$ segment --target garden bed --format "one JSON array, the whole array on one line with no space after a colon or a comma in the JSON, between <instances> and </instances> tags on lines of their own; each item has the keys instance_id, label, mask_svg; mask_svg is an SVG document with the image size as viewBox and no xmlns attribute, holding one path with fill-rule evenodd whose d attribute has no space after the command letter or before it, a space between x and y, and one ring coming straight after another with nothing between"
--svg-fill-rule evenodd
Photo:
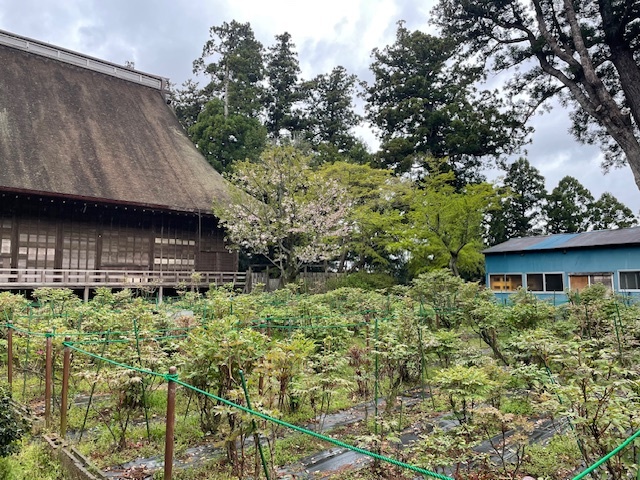
<instances>
[{"instance_id":1,"label":"garden bed","mask_svg":"<svg viewBox=\"0 0 640 480\"><path fill-rule=\"evenodd\" d=\"M342 289L319 295L301 295L290 289L266 294L238 295L226 289L210 290L205 297L187 292L174 302L159 306L125 292L101 291L85 305L63 290L35 292L40 303L31 307L21 296L0 293L0 309L13 336L13 396L19 401L44 407L47 341L51 342L52 409L49 429L59 425L64 349L71 353L68 407L66 413L68 442L111 477L130 475L161 477L165 437L168 382L177 381L174 478L219 479L269 477L328 478L332 473L343 478L416 478L520 478L526 474L554 479L566 478L602 457L638 430L640 317L638 307L624 303L595 287L563 307L548 305L523 292L516 295L510 305L500 305L481 287L438 274L418 279L411 288L398 288L391 294ZM638 443L633 443L599 468L607 478L621 479L637 468ZM177 379L167 374L171 365L177 366Z\"/></svg>"}]
</instances>

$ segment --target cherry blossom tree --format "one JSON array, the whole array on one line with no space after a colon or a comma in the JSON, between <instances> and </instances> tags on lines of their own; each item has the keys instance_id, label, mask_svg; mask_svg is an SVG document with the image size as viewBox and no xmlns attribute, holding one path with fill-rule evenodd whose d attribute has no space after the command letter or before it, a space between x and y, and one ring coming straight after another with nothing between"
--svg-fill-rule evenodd
<instances>
[{"instance_id":1,"label":"cherry blossom tree","mask_svg":"<svg viewBox=\"0 0 640 480\"><path fill-rule=\"evenodd\" d=\"M264 151L258 162L243 161L236 163L229 179L235 187L232 191L232 201L228 203L218 202L213 209L225 228L228 238L237 248L264 255L280 272L281 279L286 282L294 281L303 265L334 258L340 254L341 240L349 234L351 226L347 219L351 204L344 188L335 181L317 174L310 166L311 158L291 146L274 146Z\"/></svg>"}]
</instances>

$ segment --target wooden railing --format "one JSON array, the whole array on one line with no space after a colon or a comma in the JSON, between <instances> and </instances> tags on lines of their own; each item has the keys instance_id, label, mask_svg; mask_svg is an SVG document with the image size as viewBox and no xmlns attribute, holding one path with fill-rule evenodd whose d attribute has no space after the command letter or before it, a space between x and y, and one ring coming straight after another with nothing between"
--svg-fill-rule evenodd
<instances>
[{"instance_id":1,"label":"wooden railing","mask_svg":"<svg viewBox=\"0 0 640 480\"><path fill-rule=\"evenodd\" d=\"M180 285L206 287L211 284L220 285L232 283L238 288L243 288L246 283L246 272L207 272L173 271L121 270L91 270L69 269L42 269L24 268L22 269L0 269L0 289L36 288L43 287L59 287L76 288L93 287L140 288L157 286L170 287L176 287Z\"/></svg>"}]
</instances>

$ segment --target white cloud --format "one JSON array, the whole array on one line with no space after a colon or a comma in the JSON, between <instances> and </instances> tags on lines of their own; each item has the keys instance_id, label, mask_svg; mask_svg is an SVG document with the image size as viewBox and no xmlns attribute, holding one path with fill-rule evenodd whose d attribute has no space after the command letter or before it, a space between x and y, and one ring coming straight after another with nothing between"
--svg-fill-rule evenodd
<instances>
[{"instance_id":1,"label":"white cloud","mask_svg":"<svg viewBox=\"0 0 640 480\"><path fill-rule=\"evenodd\" d=\"M250 22L259 40L266 46L272 44L275 35L288 31L296 44L304 78L310 78L340 65L363 79L369 79L370 54L374 47L383 48L394 41L397 20L405 20L407 28L433 32L433 27L429 23L429 12L436 0L327 0L314 4L280 0L249 0L226 2L221 0L156 2L151 0L70 0L63 2L32 0L0 0L0 28L120 64L132 59L138 69L151 73L166 76L179 85L192 76L192 61L200 55L203 45L209 37L209 27L234 19L243 22ZM563 176L572 175L591 190L595 197L609 190L636 212L640 209L640 193L628 168L613 171L604 177L599 166L600 154L597 148L578 145L568 132L569 124L568 113L558 106L551 113L536 117L533 122L537 130L528 149L528 159L546 176L548 189L552 189ZM357 129L357 134L376 149L378 143L372 131L364 126ZM500 76L489 81L492 86L500 81Z\"/></svg>"}]
</instances>

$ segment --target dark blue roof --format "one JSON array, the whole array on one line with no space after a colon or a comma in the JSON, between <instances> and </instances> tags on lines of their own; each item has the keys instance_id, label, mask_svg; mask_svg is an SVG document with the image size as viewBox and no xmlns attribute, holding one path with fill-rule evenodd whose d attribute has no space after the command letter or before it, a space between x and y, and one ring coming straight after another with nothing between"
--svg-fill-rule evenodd
<instances>
[{"instance_id":1,"label":"dark blue roof","mask_svg":"<svg viewBox=\"0 0 640 480\"><path fill-rule=\"evenodd\" d=\"M482 252L486 254L529 251L602 247L611 246L636 245L640 245L640 227L622 229L590 231L592 232L558 234L545 236L527 237L522 237L511 239L505 242L489 248Z\"/></svg>"}]
</instances>

